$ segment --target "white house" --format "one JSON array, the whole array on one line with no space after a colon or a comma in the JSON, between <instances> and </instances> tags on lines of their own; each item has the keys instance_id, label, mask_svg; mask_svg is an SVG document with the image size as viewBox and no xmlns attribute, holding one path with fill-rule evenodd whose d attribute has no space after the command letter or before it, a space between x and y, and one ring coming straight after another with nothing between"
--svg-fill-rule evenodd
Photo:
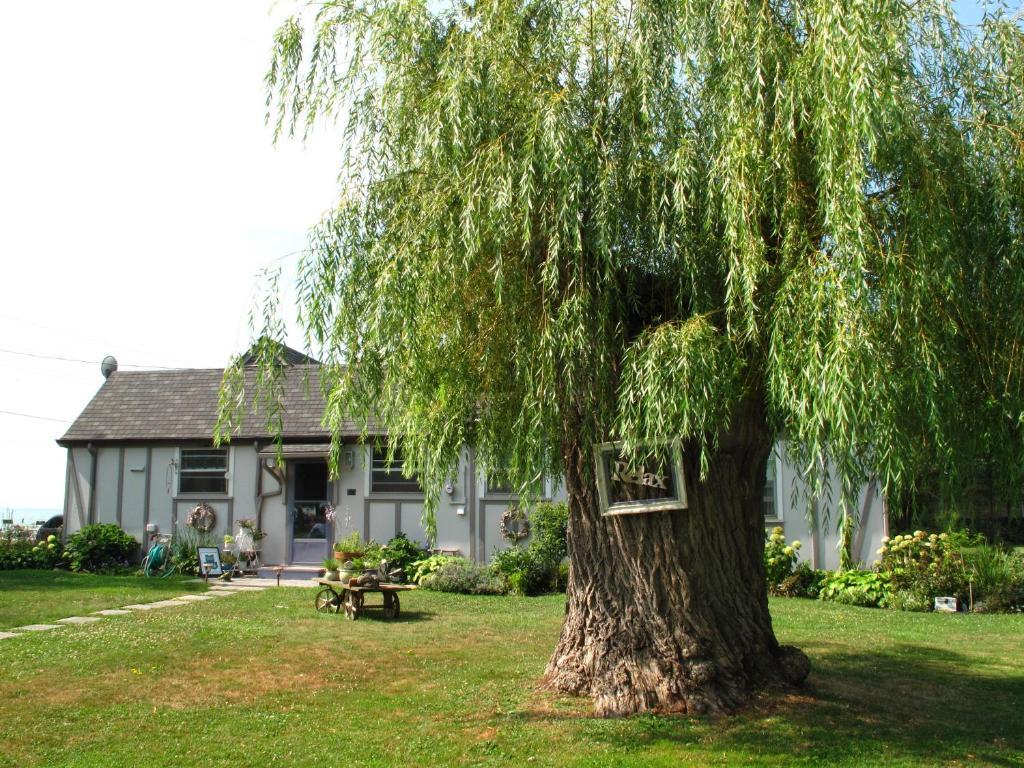
<instances>
[{"instance_id":1,"label":"white house","mask_svg":"<svg viewBox=\"0 0 1024 768\"><path fill-rule=\"evenodd\" d=\"M414 540L426 541L420 521L425 497L414 479L403 478L400 467L386 465L385 451L373 443L374 432L362 443L356 423L345 425L338 478L329 479L327 460L331 434L320 424L324 408L316 362L293 350L287 350L282 433L283 460L278 464L273 438L260 418L248 415L228 447L211 447L223 370L210 369L110 372L102 386L58 443L68 451L64 511L67 534L95 522L116 523L141 542L152 525L169 534L198 502L205 502L216 511L215 536L237 532L239 519L252 519L267 533L262 552L264 564L316 564L329 555L330 543L354 531L383 543L400 531ZM472 447L465 447L459 467L438 504L436 547L485 562L494 550L509 545L499 534L500 516L517 499L506 487L496 486L478 464ZM765 502L765 526L783 525L787 538L804 541L802 556L821 568L836 566L836 530L810 532L803 503L792 504L792 489L798 473L785 461L781 443L770 463ZM862 491L862 525L857 535L855 557L869 563L885 529L882 499L869 488ZM564 499L564 493L553 479L544 488L545 499ZM337 509L333 524L324 517L328 503Z\"/></svg>"}]
</instances>

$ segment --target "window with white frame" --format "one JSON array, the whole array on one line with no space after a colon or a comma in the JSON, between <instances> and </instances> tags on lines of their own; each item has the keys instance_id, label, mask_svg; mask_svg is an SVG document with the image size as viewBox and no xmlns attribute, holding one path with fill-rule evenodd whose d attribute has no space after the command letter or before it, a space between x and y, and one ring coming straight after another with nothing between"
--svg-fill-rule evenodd
<instances>
[{"instance_id":1,"label":"window with white frame","mask_svg":"<svg viewBox=\"0 0 1024 768\"><path fill-rule=\"evenodd\" d=\"M179 475L179 494L226 494L228 490L228 448L183 448L180 452Z\"/></svg>"},{"instance_id":2,"label":"window with white frame","mask_svg":"<svg viewBox=\"0 0 1024 768\"><path fill-rule=\"evenodd\" d=\"M370 487L372 493L422 493L417 476L407 477L403 474L404 464L404 458L401 449L396 449L389 463L388 458L388 452L386 446L379 446L375 445L372 450L372 457Z\"/></svg>"}]
</instances>

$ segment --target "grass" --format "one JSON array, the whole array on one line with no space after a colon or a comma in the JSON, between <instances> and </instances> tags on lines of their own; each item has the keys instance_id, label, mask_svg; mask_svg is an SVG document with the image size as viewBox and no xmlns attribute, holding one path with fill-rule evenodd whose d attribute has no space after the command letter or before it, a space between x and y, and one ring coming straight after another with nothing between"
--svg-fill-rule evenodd
<instances>
[{"instance_id":1,"label":"grass","mask_svg":"<svg viewBox=\"0 0 1024 768\"><path fill-rule=\"evenodd\" d=\"M206 587L191 577L143 578L132 576L107 576L56 571L20 570L16 571L0 571L0 631L29 624L50 622L58 619L141 602L151 602L190 592L204 591Z\"/></svg>"},{"instance_id":2,"label":"grass","mask_svg":"<svg viewBox=\"0 0 1024 768\"><path fill-rule=\"evenodd\" d=\"M418 592L403 596L403 618L392 623L370 617L354 623L312 611L312 591L283 587L0 642L0 766L221 766L414 765L463 766L896 765L1020 765L1024 749L1024 616L906 614L798 600L773 600L773 615L779 640L804 647L815 665L808 686L797 694L760 700L736 716L715 718L643 716L619 720L592 718L587 702L550 694L537 683L560 629L564 598L469 597Z\"/></svg>"}]
</instances>

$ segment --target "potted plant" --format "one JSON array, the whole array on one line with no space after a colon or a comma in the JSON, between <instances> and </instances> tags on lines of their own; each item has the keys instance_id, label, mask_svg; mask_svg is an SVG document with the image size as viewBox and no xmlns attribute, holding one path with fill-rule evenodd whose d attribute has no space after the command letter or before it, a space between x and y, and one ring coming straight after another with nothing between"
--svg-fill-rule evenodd
<instances>
[{"instance_id":1,"label":"potted plant","mask_svg":"<svg viewBox=\"0 0 1024 768\"><path fill-rule=\"evenodd\" d=\"M244 542L250 549L257 551L261 548L261 540L267 536L266 532L258 528L254 519L248 518L238 519L239 530L238 534L240 538L246 539L249 541L239 542L241 546Z\"/></svg>"},{"instance_id":2,"label":"potted plant","mask_svg":"<svg viewBox=\"0 0 1024 768\"><path fill-rule=\"evenodd\" d=\"M224 551L221 555L222 573L220 577L221 581L231 581L237 561L237 559L234 553L230 551Z\"/></svg>"},{"instance_id":3,"label":"potted plant","mask_svg":"<svg viewBox=\"0 0 1024 768\"><path fill-rule=\"evenodd\" d=\"M323 565L325 570L325 578L330 581L340 581L339 568L339 563L336 559L328 558L323 561Z\"/></svg>"},{"instance_id":4,"label":"potted plant","mask_svg":"<svg viewBox=\"0 0 1024 768\"><path fill-rule=\"evenodd\" d=\"M362 557L365 550L357 531L353 531L346 537L334 543L334 550L335 556L339 561L344 562Z\"/></svg>"},{"instance_id":5,"label":"potted plant","mask_svg":"<svg viewBox=\"0 0 1024 768\"><path fill-rule=\"evenodd\" d=\"M357 557L346 560L341 566L339 576L340 580L344 583L348 583L352 579L361 575L364 570L365 565L361 558Z\"/></svg>"}]
</instances>

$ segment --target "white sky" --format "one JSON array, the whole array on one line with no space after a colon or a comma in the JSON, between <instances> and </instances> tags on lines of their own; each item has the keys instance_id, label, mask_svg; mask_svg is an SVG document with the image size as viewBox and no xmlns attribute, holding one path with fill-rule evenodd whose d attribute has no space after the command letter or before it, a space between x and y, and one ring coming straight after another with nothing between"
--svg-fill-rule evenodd
<instances>
[{"instance_id":1,"label":"white sky","mask_svg":"<svg viewBox=\"0 0 1024 768\"><path fill-rule=\"evenodd\" d=\"M0 266L0 349L93 361L85 365L0 353L0 410L67 421L46 421L0 413L0 508L62 508L66 454L54 443L102 383L98 361L112 353L122 366L219 367L248 341L247 316L258 271L305 244L305 231L335 199L336 154L323 134L306 146L285 140L275 149L264 121L263 75L268 62L273 28L289 7L269 13L267 0L184 1L175 3L53 1L45 3L0 3L0 73Z\"/></svg>"}]
</instances>

